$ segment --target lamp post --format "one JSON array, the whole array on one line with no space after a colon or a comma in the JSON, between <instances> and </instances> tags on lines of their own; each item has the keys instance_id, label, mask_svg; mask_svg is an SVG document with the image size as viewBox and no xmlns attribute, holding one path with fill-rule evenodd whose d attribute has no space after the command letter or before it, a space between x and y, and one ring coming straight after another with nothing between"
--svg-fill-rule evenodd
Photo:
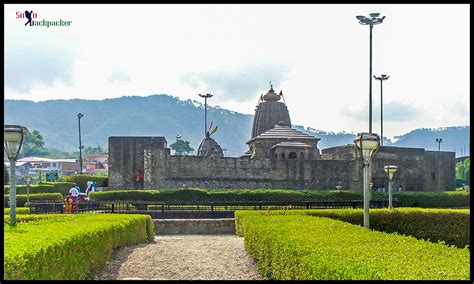
<instances>
[{"instance_id":1,"label":"lamp post","mask_svg":"<svg viewBox=\"0 0 474 284\"><path fill-rule=\"evenodd\" d=\"M23 142L25 129L23 126L17 125L4 125L4 149L10 162L10 174L11 178L10 193L10 224L15 226L16 222L16 178L15 173L16 161Z\"/></svg>"},{"instance_id":2,"label":"lamp post","mask_svg":"<svg viewBox=\"0 0 474 284\"><path fill-rule=\"evenodd\" d=\"M29 176L25 176L27 177L24 177L24 181L27 187L27 202L29 205L29 186L32 180L33 179Z\"/></svg>"},{"instance_id":3,"label":"lamp post","mask_svg":"<svg viewBox=\"0 0 474 284\"><path fill-rule=\"evenodd\" d=\"M393 177L394 173L398 170L398 167L394 165L388 165L384 167L384 171L386 172L389 177L389 209L393 209L392 198L392 189Z\"/></svg>"},{"instance_id":4,"label":"lamp post","mask_svg":"<svg viewBox=\"0 0 474 284\"><path fill-rule=\"evenodd\" d=\"M381 136L380 134L381 141L381 145L383 145L383 81L389 79L387 78L391 77L384 74L383 74L379 77L373 76L376 80L380 80L380 85L381 89L380 93L381 97Z\"/></svg>"},{"instance_id":5,"label":"lamp post","mask_svg":"<svg viewBox=\"0 0 474 284\"><path fill-rule=\"evenodd\" d=\"M209 94L201 95L200 93L199 96L205 98L205 137L209 136L208 135L207 126L207 99L213 97L213 95Z\"/></svg>"},{"instance_id":6,"label":"lamp post","mask_svg":"<svg viewBox=\"0 0 474 284\"><path fill-rule=\"evenodd\" d=\"M372 13L368 15L370 16L369 17L363 16L356 16L357 19L361 25L369 25L370 29L370 34L369 38L370 43L369 54L369 109L369 133L372 133L372 30L374 25L381 24L386 16L380 17L379 18L380 13Z\"/></svg>"},{"instance_id":7,"label":"lamp post","mask_svg":"<svg viewBox=\"0 0 474 284\"><path fill-rule=\"evenodd\" d=\"M78 113L77 118L78 116L79 132L79 150L80 158L79 156L80 166L80 174L82 174L82 152L83 146L81 144L81 130L80 119L85 115L82 113Z\"/></svg>"},{"instance_id":8,"label":"lamp post","mask_svg":"<svg viewBox=\"0 0 474 284\"><path fill-rule=\"evenodd\" d=\"M359 133L355 139L354 143L363 161L363 174L364 202L363 200L364 208L364 227L369 228L369 208L370 204L369 189L369 183L368 179L369 173L369 166L373 155L379 147L380 143L380 138L377 134L371 133Z\"/></svg>"},{"instance_id":9,"label":"lamp post","mask_svg":"<svg viewBox=\"0 0 474 284\"><path fill-rule=\"evenodd\" d=\"M436 142L438 143L438 151L440 151L440 145L442 141L442 138L436 138Z\"/></svg>"}]
</instances>

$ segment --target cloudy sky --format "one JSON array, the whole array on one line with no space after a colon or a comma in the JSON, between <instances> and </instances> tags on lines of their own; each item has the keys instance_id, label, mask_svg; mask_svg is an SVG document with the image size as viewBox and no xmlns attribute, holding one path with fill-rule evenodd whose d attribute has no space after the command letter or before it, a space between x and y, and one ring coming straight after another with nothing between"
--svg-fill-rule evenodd
<instances>
[{"instance_id":1,"label":"cloudy sky","mask_svg":"<svg viewBox=\"0 0 474 284\"><path fill-rule=\"evenodd\" d=\"M369 54L369 27L360 25L355 16L378 12L387 18L373 29L373 75L387 74L391 77L383 85L384 134L390 138L420 127L435 128L449 126L469 125L469 41L469 27L470 17L468 5L342 5L307 4L303 5L159 5L5 5L5 98L41 101L55 99L100 99L136 95L168 94L184 99L200 100L198 93L214 94L209 104L252 115L259 96L268 90L270 80L278 93L282 89L293 123L327 131L368 132ZM16 18L16 13L33 10L39 21L73 21L69 27L25 26L26 18ZM373 80L373 129L380 133L380 82Z\"/></svg>"}]
</instances>

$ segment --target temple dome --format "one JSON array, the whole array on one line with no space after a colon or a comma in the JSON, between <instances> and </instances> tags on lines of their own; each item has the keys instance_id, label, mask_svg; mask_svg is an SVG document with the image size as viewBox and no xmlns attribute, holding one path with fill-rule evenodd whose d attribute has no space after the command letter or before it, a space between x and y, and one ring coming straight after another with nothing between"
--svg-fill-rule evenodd
<instances>
[{"instance_id":1,"label":"temple dome","mask_svg":"<svg viewBox=\"0 0 474 284\"><path fill-rule=\"evenodd\" d=\"M269 91L262 97L263 101L279 101L280 99L280 95L276 94L272 87L271 87Z\"/></svg>"},{"instance_id":2,"label":"temple dome","mask_svg":"<svg viewBox=\"0 0 474 284\"><path fill-rule=\"evenodd\" d=\"M281 122L287 126L291 126L290 116L286 105L282 102L277 101L282 97L275 93L272 86L269 91L265 95L261 97L261 100L258 105L254 116L252 130L251 138L253 138L268 130L272 129L277 123Z\"/></svg>"},{"instance_id":3,"label":"temple dome","mask_svg":"<svg viewBox=\"0 0 474 284\"><path fill-rule=\"evenodd\" d=\"M206 157L223 157L223 151L219 144L212 138L210 136L206 136L199 146L197 152L197 156Z\"/></svg>"}]
</instances>

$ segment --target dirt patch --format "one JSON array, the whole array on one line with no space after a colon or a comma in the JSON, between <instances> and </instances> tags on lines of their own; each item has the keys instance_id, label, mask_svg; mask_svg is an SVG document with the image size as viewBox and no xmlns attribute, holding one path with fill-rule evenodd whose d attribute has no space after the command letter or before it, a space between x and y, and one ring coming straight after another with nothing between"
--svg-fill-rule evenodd
<instances>
[{"instance_id":1,"label":"dirt patch","mask_svg":"<svg viewBox=\"0 0 474 284\"><path fill-rule=\"evenodd\" d=\"M173 236L155 236L155 244L143 244L118 250L113 255L112 260L108 262L103 273L95 279L99 280L139 280L143 279L150 280L258 280L262 279L252 258L248 256L244 248L243 238L232 235L175 235Z\"/></svg>"}]
</instances>

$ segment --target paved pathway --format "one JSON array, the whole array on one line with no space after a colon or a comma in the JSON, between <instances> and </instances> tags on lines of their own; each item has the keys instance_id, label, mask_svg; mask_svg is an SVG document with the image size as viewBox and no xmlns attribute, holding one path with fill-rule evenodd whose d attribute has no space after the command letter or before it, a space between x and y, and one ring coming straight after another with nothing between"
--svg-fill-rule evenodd
<instances>
[{"instance_id":1,"label":"paved pathway","mask_svg":"<svg viewBox=\"0 0 474 284\"><path fill-rule=\"evenodd\" d=\"M112 260L108 263L103 273L96 279L101 280L117 279L122 280L142 279L151 280L258 280L262 279L252 258L248 256L244 248L243 238L232 235L174 235L170 236L155 236L155 244L144 244L124 248L114 253Z\"/></svg>"}]
</instances>

